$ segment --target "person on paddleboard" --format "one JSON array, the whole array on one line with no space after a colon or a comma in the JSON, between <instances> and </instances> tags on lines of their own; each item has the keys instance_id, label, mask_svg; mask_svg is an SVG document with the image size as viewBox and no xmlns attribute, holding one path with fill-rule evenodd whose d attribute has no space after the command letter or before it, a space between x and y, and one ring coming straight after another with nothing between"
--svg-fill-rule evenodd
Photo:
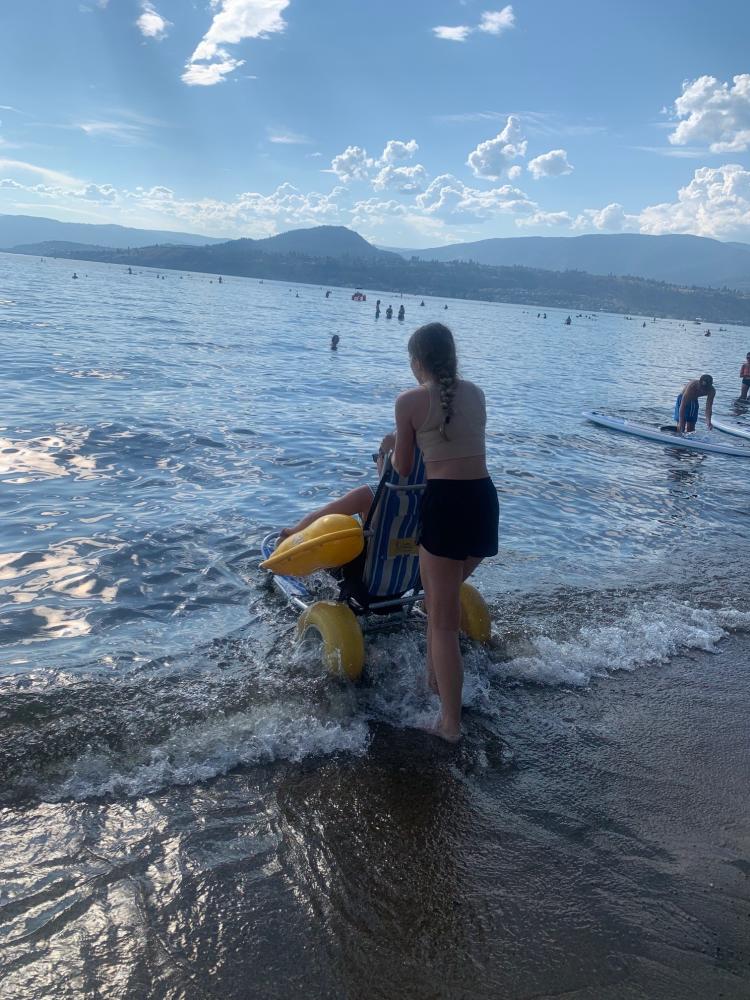
<instances>
[{"instance_id":1,"label":"person on paddleboard","mask_svg":"<svg viewBox=\"0 0 750 1000\"><path fill-rule=\"evenodd\" d=\"M700 378L688 382L676 399L674 410L674 420L678 425L679 433L693 432L699 415L699 400L701 396L706 396L705 419L708 430L713 429L711 420L713 403L715 396L715 389L712 376L704 373Z\"/></svg>"},{"instance_id":2,"label":"person on paddleboard","mask_svg":"<svg viewBox=\"0 0 750 1000\"><path fill-rule=\"evenodd\" d=\"M745 361L742 365L740 370L741 386L741 393L740 398L744 400L748 399L748 392L750 389L750 352L748 352Z\"/></svg>"}]
</instances>

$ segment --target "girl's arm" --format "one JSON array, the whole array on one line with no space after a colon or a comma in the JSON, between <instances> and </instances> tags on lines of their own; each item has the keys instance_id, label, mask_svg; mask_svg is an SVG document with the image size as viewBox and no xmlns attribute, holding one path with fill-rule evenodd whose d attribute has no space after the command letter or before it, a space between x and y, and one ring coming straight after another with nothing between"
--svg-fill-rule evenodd
<instances>
[{"instance_id":1,"label":"girl's arm","mask_svg":"<svg viewBox=\"0 0 750 1000\"><path fill-rule=\"evenodd\" d=\"M395 403L396 437L393 458L394 469L402 476L408 476L412 468L414 457L415 431L412 417L414 408L412 392L401 393Z\"/></svg>"}]
</instances>

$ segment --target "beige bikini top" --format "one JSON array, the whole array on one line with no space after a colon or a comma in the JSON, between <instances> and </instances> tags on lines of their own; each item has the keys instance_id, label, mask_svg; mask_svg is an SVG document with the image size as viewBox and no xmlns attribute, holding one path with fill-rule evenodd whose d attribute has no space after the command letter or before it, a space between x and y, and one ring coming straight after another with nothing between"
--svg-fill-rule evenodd
<instances>
[{"instance_id":1,"label":"beige bikini top","mask_svg":"<svg viewBox=\"0 0 750 1000\"><path fill-rule=\"evenodd\" d=\"M440 400L439 384L427 383L430 395L430 406L426 419L416 432L416 440L426 462L485 455L485 437L486 415L485 399L483 391L471 382L459 379L456 383L452 404L452 413L450 421L444 428L447 440L440 433L444 418Z\"/></svg>"}]
</instances>

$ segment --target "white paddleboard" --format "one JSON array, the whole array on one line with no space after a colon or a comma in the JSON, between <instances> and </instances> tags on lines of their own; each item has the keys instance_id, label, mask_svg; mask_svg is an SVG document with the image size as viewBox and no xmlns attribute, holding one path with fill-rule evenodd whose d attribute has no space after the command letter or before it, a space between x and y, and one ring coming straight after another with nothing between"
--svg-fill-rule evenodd
<instances>
[{"instance_id":1,"label":"white paddleboard","mask_svg":"<svg viewBox=\"0 0 750 1000\"><path fill-rule=\"evenodd\" d=\"M718 420L712 417L712 423L713 427L725 433L750 440L750 424L734 421Z\"/></svg>"},{"instance_id":2,"label":"white paddleboard","mask_svg":"<svg viewBox=\"0 0 750 1000\"><path fill-rule=\"evenodd\" d=\"M750 458L750 448L738 447L720 443L707 431L699 431L687 434L670 433L651 426L622 418L609 416L595 411L584 411L583 416L595 424L662 444L666 446L719 454Z\"/></svg>"}]
</instances>

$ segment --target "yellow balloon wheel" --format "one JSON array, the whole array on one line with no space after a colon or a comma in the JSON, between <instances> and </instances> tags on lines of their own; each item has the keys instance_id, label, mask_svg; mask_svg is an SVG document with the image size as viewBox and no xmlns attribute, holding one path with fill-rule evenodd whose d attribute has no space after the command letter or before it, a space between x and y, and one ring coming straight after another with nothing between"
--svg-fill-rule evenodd
<instances>
[{"instance_id":1,"label":"yellow balloon wheel","mask_svg":"<svg viewBox=\"0 0 750 1000\"><path fill-rule=\"evenodd\" d=\"M491 620L489 610L484 599L477 589L467 583L463 583L460 592L460 608L461 612L460 629L470 639L484 643L488 643L491 635Z\"/></svg>"},{"instance_id":2,"label":"yellow balloon wheel","mask_svg":"<svg viewBox=\"0 0 750 1000\"><path fill-rule=\"evenodd\" d=\"M353 612L347 605L334 602L318 602L305 611L300 617L297 627L297 635L300 640L310 629L319 633L323 643L322 660L328 671L336 676L344 677L352 681L358 680L362 673L364 662L364 642L360 626Z\"/></svg>"}]
</instances>

